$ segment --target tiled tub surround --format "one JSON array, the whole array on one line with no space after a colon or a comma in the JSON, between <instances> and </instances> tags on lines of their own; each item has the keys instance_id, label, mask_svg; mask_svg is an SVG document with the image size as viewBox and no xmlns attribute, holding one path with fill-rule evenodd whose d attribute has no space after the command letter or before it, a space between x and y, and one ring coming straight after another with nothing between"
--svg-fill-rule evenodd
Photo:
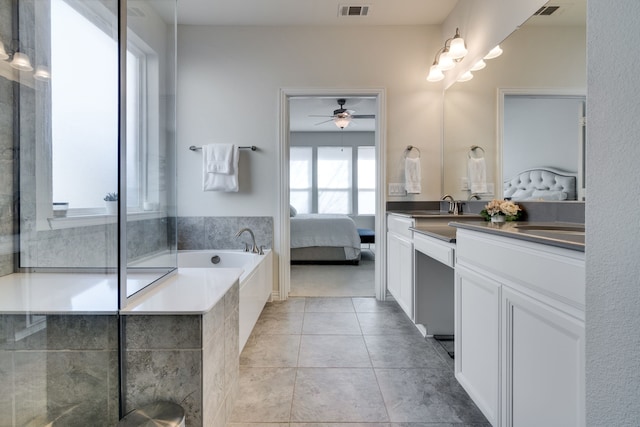
<instances>
[{"instance_id":1,"label":"tiled tub surround","mask_svg":"<svg viewBox=\"0 0 640 427\"><path fill-rule=\"evenodd\" d=\"M210 310L197 314L165 314L161 310L163 296L152 303L132 308L124 318L126 341L125 372L125 408L129 411L155 401L166 400L180 404L185 409L187 426L225 426L237 394L239 373L239 347L238 343L239 315L238 305L239 285L237 280ZM155 311L155 315L134 315L137 309L141 312Z\"/></svg>"},{"instance_id":2,"label":"tiled tub surround","mask_svg":"<svg viewBox=\"0 0 640 427\"><path fill-rule=\"evenodd\" d=\"M112 427L118 422L118 321L116 315L80 315L50 314L46 315L2 314L0 318L0 426L32 426L57 425L71 427L91 426L102 427Z\"/></svg>"},{"instance_id":3,"label":"tiled tub surround","mask_svg":"<svg viewBox=\"0 0 640 427\"><path fill-rule=\"evenodd\" d=\"M241 229L246 227L251 229L255 235L257 245L267 248L273 248L273 217L208 217L199 216L195 217L178 217L177 221L178 231L178 250L226 249L244 249L244 242L250 242L250 236L246 233L236 239L235 234Z\"/></svg>"}]
</instances>

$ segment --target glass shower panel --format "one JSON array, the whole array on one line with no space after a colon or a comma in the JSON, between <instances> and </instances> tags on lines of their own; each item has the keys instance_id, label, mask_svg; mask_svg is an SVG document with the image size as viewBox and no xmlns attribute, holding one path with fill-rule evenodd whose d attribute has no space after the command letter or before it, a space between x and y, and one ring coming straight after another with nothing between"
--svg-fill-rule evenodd
<instances>
[{"instance_id":1,"label":"glass shower panel","mask_svg":"<svg viewBox=\"0 0 640 427\"><path fill-rule=\"evenodd\" d=\"M177 245L175 221L175 172L175 96L175 0L131 0L127 3L126 90L126 152L127 174L126 178L127 230L127 296L130 296L174 270L177 265Z\"/></svg>"}]
</instances>

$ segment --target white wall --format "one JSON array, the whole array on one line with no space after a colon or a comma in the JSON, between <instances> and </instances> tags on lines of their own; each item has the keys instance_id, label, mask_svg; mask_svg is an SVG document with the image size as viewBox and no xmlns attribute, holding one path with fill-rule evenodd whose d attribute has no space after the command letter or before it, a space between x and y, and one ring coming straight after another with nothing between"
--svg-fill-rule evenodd
<instances>
[{"instance_id":1,"label":"white wall","mask_svg":"<svg viewBox=\"0 0 640 427\"><path fill-rule=\"evenodd\" d=\"M179 26L178 39L178 215L183 216L210 215L261 215L276 216L277 208L278 92L280 88L386 88L387 110L387 154L389 179L398 179L400 172L396 167L405 146L410 144L419 147L422 153L423 193L412 199L427 200L440 197L440 150L441 90L425 81L431 59L429 54L440 44L440 28L427 26L353 27L228 27ZM201 192L201 153L188 151L187 147L216 141L259 146L258 152L242 152L240 162L240 191L236 193Z\"/></svg>"},{"instance_id":2,"label":"white wall","mask_svg":"<svg viewBox=\"0 0 640 427\"><path fill-rule=\"evenodd\" d=\"M638 163L640 156L640 75L637 69L640 52L640 35L638 24L640 4L637 0L589 0L587 4L588 94L587 129L587 167L590 171L587 180L586 223L587 237L586 264L587 268L586 317L586 386L587 426L636 426L640 417L640 265L638 259L640 252L640 198L635 194L640 178Z\"/></svg>"},{"instance_id":3,"label":"white wall","mask_svg":"<svg viewBox=\"0 0 640 427\"><path fill-rule=\"evenodd\" d=\"M444 97L444 167L443 192L458 198L466 198L469 194L460 190L460 177L467 176L466 169L467 152L472 144L484 147L487 166L487 181L495 183L497 188L498 167L497 138L497 92L499 88L556 88L584 90L586 86L586 52L585 27L548 27L524 26L513 34L501 44L504 51L502 56L488 61L485 69L474 72L474 78L467 82L457 83L446 90Z\"/></svg>"}]
</instances>

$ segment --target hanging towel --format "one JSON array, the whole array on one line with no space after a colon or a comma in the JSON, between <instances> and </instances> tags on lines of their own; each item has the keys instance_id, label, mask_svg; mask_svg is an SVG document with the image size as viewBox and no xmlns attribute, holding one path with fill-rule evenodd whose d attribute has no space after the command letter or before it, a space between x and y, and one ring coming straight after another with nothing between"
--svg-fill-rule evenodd
<instances>
[{"instance_id":1,"label":"hanging towel","mask_svg":"<svg viewBox=\"0 0 640 427\"><path fill-rule=\"evenodd\" d=\"M486 165L484 157L480 158L469 158L467 167L468 169L468 177L469 185L471 193L487 193L486 174Z\"/></svg>"},{"instance_id":2,"label":"hanging towel","mask_svg":"<svg viewBox=\"0 0 640 427\"><path fill-rule=\"evenodd\" d=\"M230 163L227 173L215 172L210 172L210 170L215 170L218 168L214 166L210 167L212 165L211 158L211 152L214 151L210 144L203 146L203 191L213 191L236 192L238 191L238 168L239 154L238 147L232 144Z\"/></svg>"},{"instance_id":3,"label":"hanging towel","mask_svg":"<svg viewBox=\"0 0 640 427\"><path fill-rule=\"evenodd\" d=\"M408 194L421 194L421 177L420 158L405 158L405 189Z\"/></svg>"},{"instance_id":4,"label":"hanging towel","mask_svg":"<svg viewBox=\"0 0 640 427\"><path fill-rule=\"evenodd\" d=\"M228 174L233 172L232 165L234 145L232 144L210 144L202 146L203 154L203 158L206 163L207 172L212 173L217 173Z\"/></svg>"}]
</instances>

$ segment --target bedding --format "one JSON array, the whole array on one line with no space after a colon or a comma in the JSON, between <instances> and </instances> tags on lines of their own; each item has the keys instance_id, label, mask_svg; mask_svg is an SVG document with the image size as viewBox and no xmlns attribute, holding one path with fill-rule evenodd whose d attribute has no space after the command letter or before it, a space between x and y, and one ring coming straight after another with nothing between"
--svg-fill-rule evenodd
<instances>
[{"instance_id":1,"label":"bedding","mask_svg":"<svg viewBox=\"0 0 640 427\"><path fill-rule=\"evenodd\" d=\"M291 260L308 262L315 261L323 262L338 261L349 261L358 262L360 258L361 243L355 222L349 217L345 215L327 214L298 214L290 218L290 236Z\"/></svg>"},{"instance_id":2,"label":"bedding","mask_svg":"<svg viewBox=\"0 0 640 427\"><path fill-rule=\"evenodd\" d=\"M548 167L540 167L542 168L529 169L521 172L509 179L504 181L503 190L503 198L519 201L528 200L540 200L544 201L557 200L577 200L577 181L575 173L568 172Z\"/></svg>"}]
</instances>

